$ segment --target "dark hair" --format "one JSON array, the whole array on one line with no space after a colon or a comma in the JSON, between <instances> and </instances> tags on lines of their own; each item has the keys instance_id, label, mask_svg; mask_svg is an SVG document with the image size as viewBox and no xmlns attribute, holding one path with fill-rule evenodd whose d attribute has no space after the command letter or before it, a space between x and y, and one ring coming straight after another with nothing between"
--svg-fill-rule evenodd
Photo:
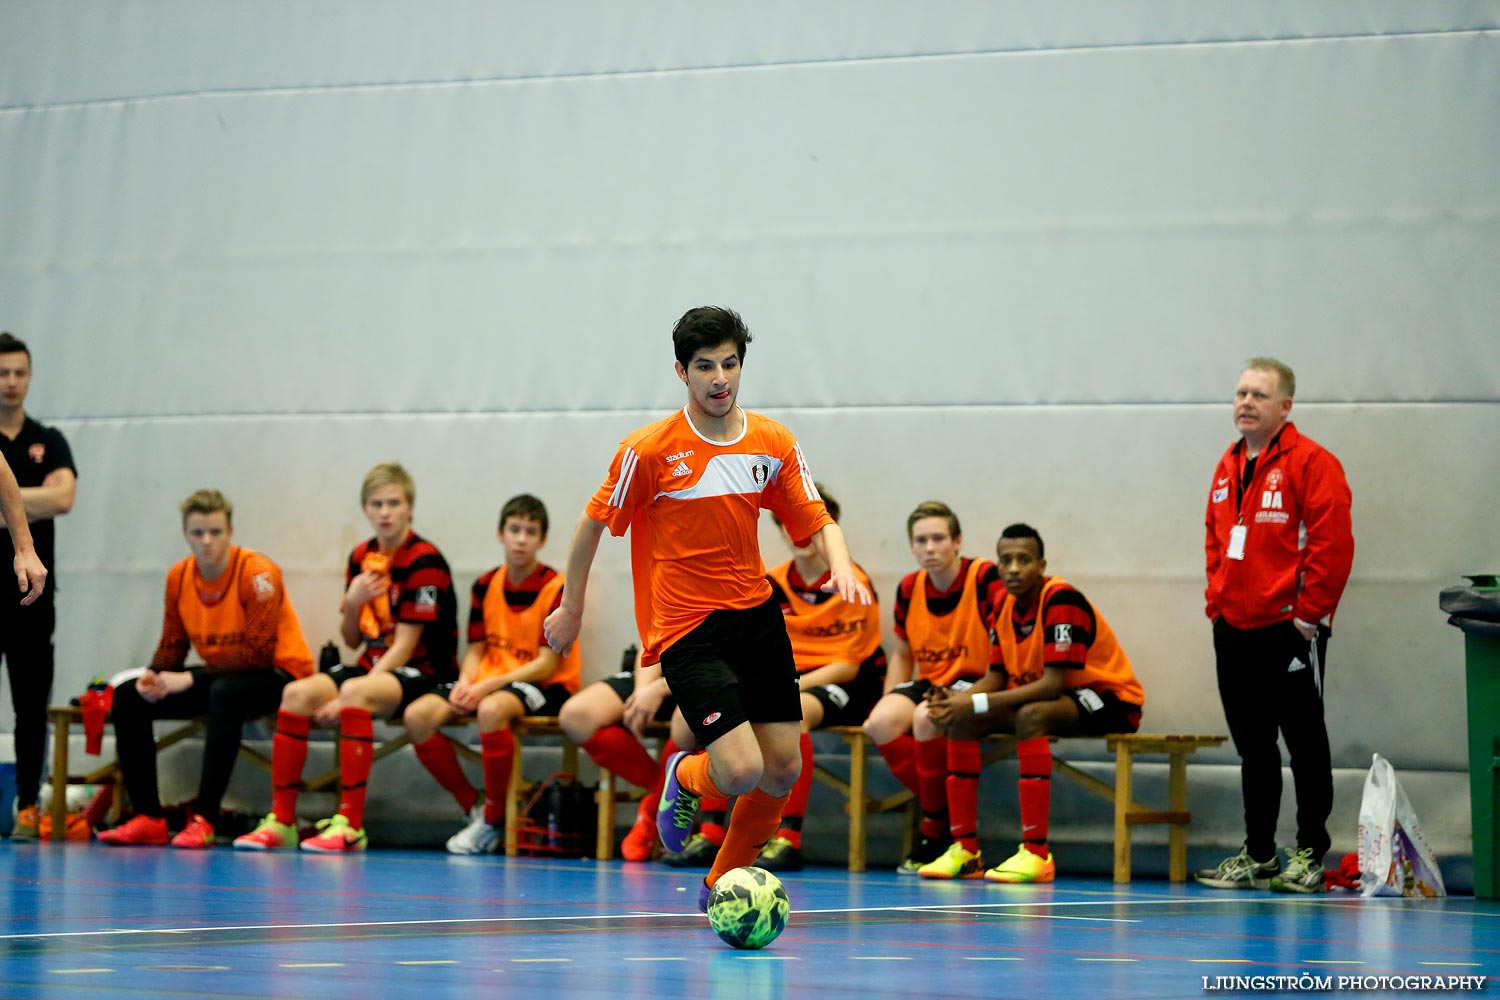
<instances>
[{"instance_id":1,"label":"dark hair","mask_svg":"<svg viewBox=\"0 0 1500 1000\"><path fill-rule=\"evenodd\" d=\"M24 342L9 332L0 332L0 354L21 352L26 354L28 361L32 360L29 349Z\"/></svg>"},{"instance_id":2,"label":"dark hair","mask_svg":"<svg viewBox=\"0 0 1500 1000\"><path fill-rule=\"evenodd\" d=\"M907 520L908 539L911 539L915 523L920 520L926 518L939 517L947 520L950 536L955 539L959 538L963 533L957 516L948 505L940 501L930 500L920 504L912 511Z\"/></svg>"},{"instance_id":3,"label":"dark hair","mask_svg":"<svg viewBox=\"0 0 1500 1000\"><path fill-rule=\"evenodd\" d=\"M686 368L698 351L715 347L731 341L735 344L737 357L743 364L746 348L752 337L742 318L732 309L714 306L704 306L689 310L676 322L672 334L676 359Z\"/></svg>"},{"instance_id":4,"label":"dark hair","mask_svg":"<svg viewBox=\"0 0 1500 1000\"><path fill-rule=\"evenodd\" d=\"M1045 547L1041 536L1035 529L1024 523L1016 523L1005 527L999 536L1000 540L1013 539L1033 539L1036 543L1038 559L1045 559Z\"/></svg>"},{"instance_id":5,"label":"dark hair","mask_svg":"<svg viewBox=\"0 0 1500 1000\"><path fill-rule=\"evenodd\" d=\"M185 530L187 517L192 514L208 515L217 512L224 513L227 524L232 526L233 503L217 489L205 488L195 492L180 503L179 507L182 517L182 522Z\"/></svg>"},{"instance_id":6,"label":"dark hair","mask_svg":"<svg viewBox=\"0 0 1500 1000\"><path fill-rule=\"evenodd\" d=\"M546 508L541 500L530 494L523 493L508 499L502 507L497 530L503 531L506 521L511 517L518 517L537 522L540 526L543 539L548 535L549 520Z\"/></svg>"},{"instance_id":7,"label":"dark hair","mask_svg":"<svg viewBox=\"0 0 1500 1000\"><path fill-rule=\"evenodd\" d=\"M826 488L821 482L815 482L814 487L820 496L830 516L835 522L839 521L841 509L837 500L827 492ZM778 527L782 526L782 522L772 511L771 516L773 521Z\"/></svg>"}]
</instances>

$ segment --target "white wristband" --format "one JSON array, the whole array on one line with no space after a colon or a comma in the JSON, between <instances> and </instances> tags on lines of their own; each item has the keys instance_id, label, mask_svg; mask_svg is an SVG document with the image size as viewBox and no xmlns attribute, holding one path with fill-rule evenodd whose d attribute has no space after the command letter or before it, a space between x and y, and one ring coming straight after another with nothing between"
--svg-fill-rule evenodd
<instances>
[{"instance_id":1,"label":"white wristband","mask_svg":"<svg viewBox=\"0 0 1500 1000\"><path fill-rule=\"evenodd\" d=\"M989 705L987 693L976 693L970 696L974 715L982 715L987 713L989 709Z\"/></svg>"}]
</instances>

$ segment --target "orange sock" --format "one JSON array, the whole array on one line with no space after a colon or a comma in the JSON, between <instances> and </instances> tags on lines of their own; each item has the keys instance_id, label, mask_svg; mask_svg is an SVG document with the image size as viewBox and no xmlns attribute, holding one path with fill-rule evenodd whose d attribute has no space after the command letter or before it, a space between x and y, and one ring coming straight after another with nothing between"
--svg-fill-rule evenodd
<instances>
[{"instance_id":1,"label":"orange sock","mask_svg":"<svg viewBox=\"0 0 1500 1000\"><path fill-rule=\"evenodd\" d=\"M678 783L690 793L704 797L725 798L725 793L718 788L710 773L710 758L707 752L701 751L680 760L676 771Z\"/></svg>"},{"instance_id":2,"label":"orange sock","mask_svg":"<svg viewBox=\"0 0 1500 1000\"><path fill-rule=\"evenodd\" d=\"M736 800L724 842L705 881L711 888L726 871L754 863L760 852L776 833L780 824L782 811L790 796L772 797L757 787Z\"/></svg>"}]
</instances>

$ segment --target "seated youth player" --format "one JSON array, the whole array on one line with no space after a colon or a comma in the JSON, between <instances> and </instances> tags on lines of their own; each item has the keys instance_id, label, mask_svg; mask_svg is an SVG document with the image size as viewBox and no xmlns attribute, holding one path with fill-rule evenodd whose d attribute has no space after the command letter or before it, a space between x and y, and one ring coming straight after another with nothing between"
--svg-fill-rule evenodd
<instances>
[{"instance_id":1,"label":"seated youth player","mask_svg":"<svg viewBox=\"0 0 1500 1000\"><path fill-rule=\"evenodd\" d=\"M873 596L869 606L846 601L837 593L822 590L830 569L813 545L797 546L775 514L771 515L794 558L766 573L774 595L782 610L797 669L803 718L800 739L801 771L783 811L781 827L759 855L754 865L773 872L801 870L801 831L813 780L814 756L810 732L819 728L862 724L882 693L886 663L880 644L880 615L874 587L857 563L853 572ZM702 825L681 852L663 859L676 867L710 867L723 841L726 801L705 799L700 804ZM814 484L834 522L839 520L841 508L822 483Z\"/></svg>"},{"instance_id":2,"label":"seated youth player","mask_svg":"<svg viewBox=\"0 0 1500 1000\"><path fill-rule=\"evenodd\" d=\"M447 851L456 854L492 853L502 842L506 802L515 747L511 722L526 715L556 715L572 692L577 691L581 674L581 654L576 644L562 657L544 645L541 622L560 602L564 586L564 576L537 560L537 553L545 542L550 522L543 502L528 493L507 499L500 512L498 532L506 562L482 575L472 586L468 634L469 645L456 684L418 698L406 709L402 721L421 762L469 815L471 821L447 841ZM471 786L448 739L438 731L442 725L465 716L477 716L481 741L484 799Z\"/></svg>"},{"instance_id":3,"label":"seated youth player","mask_svg":"<svg viewBox=\"0 0 1500 1000\"><path fill-rule=\"evenodd\" d=\"M372 715L379 714L399 718L408 704L455 677L456 605L448 564L437 548L411 530L416 485L403 467L393 462L374 466L362 484L360 504L376 535L354 547L346 566L346 589L341 607L341 638L361 654L355 666L342 666L288 684L282 694L272 752L273 811L254 831L234 840L235 848L261 850L297 847L296 802L311 725L340 726L341 801L338 814L317 824L322 832L302 842L301 848L317 852L363 851L367 844L363 818L373 739Z\"/></svg>"},{"instance_id":4,"label":"seated youth player","mask_svg":"<svg viewBox=\"0 0 1500 1000\"><path fill-rule=\"evenodd\" d=\"M897 868L900 874L912 874L943 855L950 843L953 822L970 828L977 822L974 817L951 816L947 794L948 738L929 718L926 695L935 686L961 691L985 675L990 660L988 622L991 607L1003 588L994 563L961 557L962 533L957 515L944 503L930 500L918 506L906 520L911 550L922 568L902 579L895 602L895 644L885 684L885 693L864 723L864 732L874 741L897 778L917 797L922 811L920 837L910 856ZM976 858L968 877L977 877L983 872Z\"/></svg>"},{"instance_id":5,"label":"seated youth player","mask_svg":"<svg viewBox=\"0 0 1500 1000\"><path fill-rule=\"evenodd\" d=\"M983 874L987 880L1004 883L1053 882L1056 867L1047 842L1052 761L1048 737L1136 732L1144 702L1142 688L1107 622L1081 593L1058 577L1047 577L1043 540L1031 526L1015 523L1003 530L997 545L998 562L1006 591L994 617L991 671L968 691L933 691L928 708L932 721L948 730L951 748L962 748L967 757L950 756L949 799L973 800L976 814L980 760L977 739L992 732L1017 735L1020 813L1024 842L1009 860ZM978 857L977 835L960 834L943 859L919 873L926 877L947 878L971 856Z\"/></svg>"},{"instance_id":6,"label":"seated youth player","mask_svg":"<svg viewBox=\"0 0 1500 1000\"><path fill-rule=\"evenodd\" d=\"M116 828L99 833L100 842L115 845L160 845L168 843L168 829L159 798L153 720L208 717L195 813L170 843L179 848L210 848L215 842L214 824L238 754L243 722L273 713L289 680L313 674L313 660L277 566L260 553L233 545L232 504L217 489L197 490L180 505L184 536L192 553L168 570L162 632L150 666L139 677L120 685L114 692L112 715L123 779L136 815ZM203 666L184 667L190 645L203 660Z\"/></svg>"}]
</instances>

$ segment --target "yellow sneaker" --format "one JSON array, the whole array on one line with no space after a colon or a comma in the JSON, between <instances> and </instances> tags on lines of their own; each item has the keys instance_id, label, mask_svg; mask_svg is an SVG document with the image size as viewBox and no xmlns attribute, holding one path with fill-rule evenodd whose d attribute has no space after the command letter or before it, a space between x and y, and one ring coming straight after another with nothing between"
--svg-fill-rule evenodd
<instances>
[{"instance_id":1,"label":"yellow sneaker","mask_svg":"<svg viewBox=\"0 0 1500 1000\"><path fill-rule=\"evenodd\" d=\"M981 853L968 851L956 842L949 846L945 852L935 860L919 868L917 873L921 878L936 879L975 879L983 876L984 866Z\"/></svg>"},{"instance_id":2,"label":"yellow sneaker","mask_svg":"<svg viewBox=\"0 0 1500 1000\"><path fill-rule=\"evenodd\" d=\"M983 873L986 880L1002 883L1049 883L1055 880L1055 867L1053 857L1051 853L1044 859L1033 853L1023 844L1019 848L1016 854L1000 865Z\"/></svg>"}]
</instances>

